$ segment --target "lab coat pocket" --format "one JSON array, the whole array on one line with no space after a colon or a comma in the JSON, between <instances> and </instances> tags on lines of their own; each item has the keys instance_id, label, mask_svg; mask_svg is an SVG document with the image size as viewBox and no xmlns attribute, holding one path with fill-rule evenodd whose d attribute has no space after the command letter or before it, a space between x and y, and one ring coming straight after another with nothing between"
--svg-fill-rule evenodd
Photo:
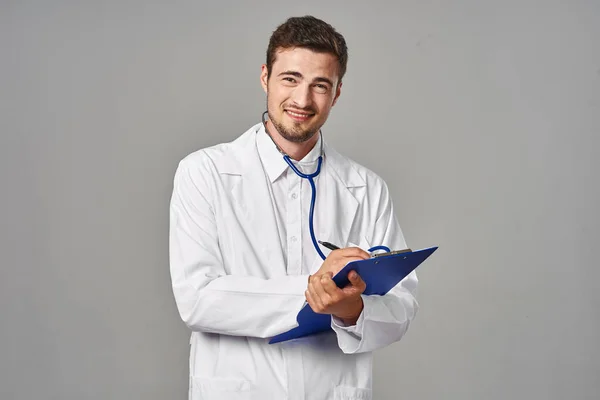
<instances>
[{"instance_id":1,"label":"lab coat pocket","mask_svg":"<svg viewBox=\"0 0 600 400\"><path fill-rule=\"evenodd\" d=\"M337 386L334 390L334 400L372 400L372 393L370 389L361 388L346 386Z\"/></svg>"},{"instance_id":2,"label":"lab coat pocket","mask_svg":"<svg viewBox=\"0 0 600 400\"><path fill-rule=\"evenodd\" d=\"M238 400L251 399L252 385L250 381L238 379L224 378L214 378L194 377L193 382L192 399L213 400Z\"/></svg>"}]
</instances>

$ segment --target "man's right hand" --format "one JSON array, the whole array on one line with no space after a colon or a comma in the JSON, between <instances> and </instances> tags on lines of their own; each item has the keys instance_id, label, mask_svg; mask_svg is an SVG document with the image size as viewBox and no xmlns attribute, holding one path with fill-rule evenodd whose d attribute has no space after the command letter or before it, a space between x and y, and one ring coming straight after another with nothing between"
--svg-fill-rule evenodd
<instances>
[{"instance_id":1,"label":"man's right hand","mask_svg":"<svg viewBox=\"0 0 600 400\"><path fill-rule=\"evenodd\" d=\"M357 247L350 247L341 249L333 250L324 261L320 268L313 276L320 276L327 273L336 274L348 264L353 261L371 258L369 254L363 250Z\"/></svg>"},{"instance_id":2,"label":"man's right hand","mask_svg":"<svg viewBox=\"0 0 600 400\"><path fill-rule=\"evenodd\" d=\"M320 314L330 314L340 319L348 326L355 324L363 310L364 305L361 296L365 289L366 285L354 270L348 276L350 284L341 289L336 286L331 278L348 264L353 261L370 258L370 255L361 249L356 247L333 250L315 274L309 277L307 289L305 292L306 299L313 311Z\"/></svg>"}]
</instances>

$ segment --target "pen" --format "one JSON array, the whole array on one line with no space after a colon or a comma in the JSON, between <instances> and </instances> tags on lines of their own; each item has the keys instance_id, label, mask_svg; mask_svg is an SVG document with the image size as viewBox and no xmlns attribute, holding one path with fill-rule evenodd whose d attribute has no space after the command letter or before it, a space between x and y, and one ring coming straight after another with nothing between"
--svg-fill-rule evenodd
<instances>
[{"instance_id":1,"label":"pen","mask_svg":"<svg viewBox=\"0 0 600 400\"><path fill-rule=\"evenodd\" d=\"M327 248L331 250L335 250L339 249L339 247L328 242L318 241L318 243Z\"/></svg>"}]
</instances>

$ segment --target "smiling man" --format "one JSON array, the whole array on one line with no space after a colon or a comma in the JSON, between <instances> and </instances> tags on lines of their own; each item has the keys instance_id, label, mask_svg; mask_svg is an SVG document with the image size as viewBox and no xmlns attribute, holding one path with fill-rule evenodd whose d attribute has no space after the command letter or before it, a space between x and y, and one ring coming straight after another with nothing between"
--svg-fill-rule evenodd
<instances>
[{"instance_id":1,"label":"smiling man","mask_svg":"<svg viewBox=\"0 0 600 400\"><path fill-rule=\"evenodd\" d=\"M170 211L170 259L173 290L181 317L192 331L190 361L190 400L277 399L372 399L372 352L402 339L418 308L414 295L418 280L414 271L384 296L364 296L365 284L357 273L349 273L349 286L338 288L331 278L349 262L371 257L365 250L374 245L385 245L396 250L407 247L396 218L386 183L373 172L338 153L325 143L320 132L340 95L348 57L345 40L333 27L321 20L309 16L289 19L275 30L269 42L266 64L262 66L260 81L267 95L267 118L253 126L235 141L196 151L181 161L176 171ZM316 312L331 316L332 331L270 346L267 339L296 327L296 315L306 304ZM337 244L342 248L332 251L318 247L317 238Z\"/></svg>"}]
</instances>

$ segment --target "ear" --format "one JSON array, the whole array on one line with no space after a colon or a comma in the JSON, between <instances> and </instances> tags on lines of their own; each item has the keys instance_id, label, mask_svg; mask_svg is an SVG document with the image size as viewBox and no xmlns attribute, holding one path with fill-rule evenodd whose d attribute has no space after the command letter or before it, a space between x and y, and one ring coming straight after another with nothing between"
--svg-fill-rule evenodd
<instances>
[{"instance_id":1,"label":"ear","mask_svg":"<svg viewBox=\"0 0 600 400\"><path fill-rule=\"evenodd\" d=\"M341 93L342 84L341 80L337 86L335 96L332 104L332 108L335 105Z\"/></svg>"},{"instance_id":2,"label":"ear","mask_svg":"<svg viewBox=\"0 0 600 400\"><path fill-rule=\"evenodd\" d=\"M260 77L261 85L262 86L265 93L267 93L268 83L268 72L266 64L263 64L261 68L261 73Z\"/></svg>"}]
</instances>

